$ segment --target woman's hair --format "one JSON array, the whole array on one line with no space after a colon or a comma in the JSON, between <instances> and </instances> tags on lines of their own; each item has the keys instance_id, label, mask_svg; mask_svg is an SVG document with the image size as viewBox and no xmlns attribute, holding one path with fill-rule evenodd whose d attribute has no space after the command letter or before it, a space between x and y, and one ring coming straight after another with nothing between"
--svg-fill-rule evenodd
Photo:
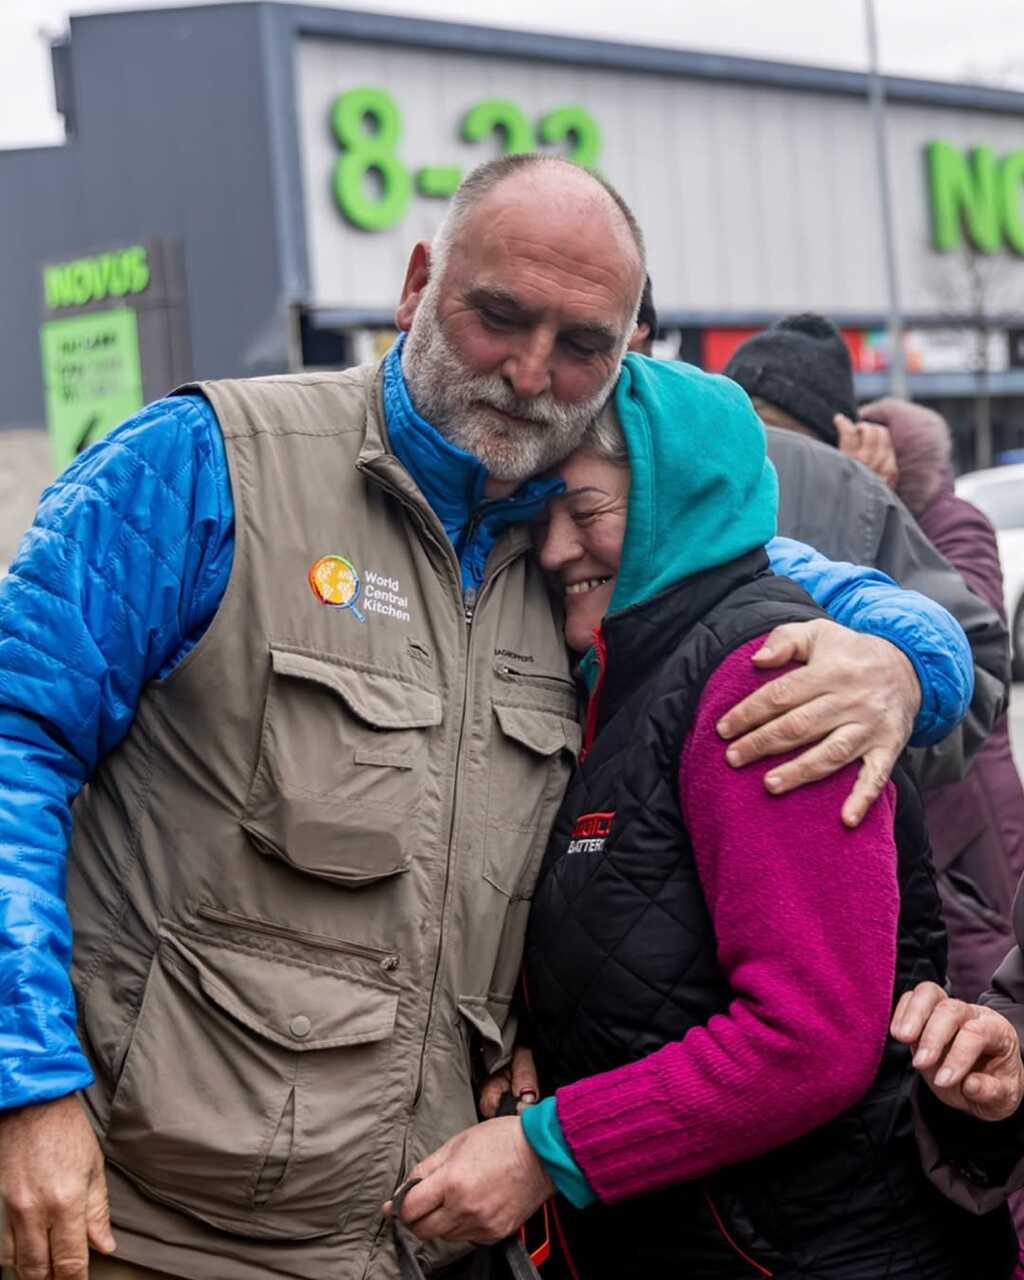
<instances>
[{"instance_id":1,"label":"woman's hair","mask_svg":"<svg viewBox=\"0 0 1024 1280\"><path fill-rule=\"evenodd\" d=\"M587 429L578 447L591 453L602 459L621 466L629 466L629 456L626 441L611 400L609 400L598 416L593 420Z\"/></svg>"},{"instance_id":2,"label":"woman's hair","mask_svg":"<svg viewBox=\"0 0 1024 1280\"><path fill-rule=\"evenodd\" d=\"M897 494L914 516L920 517L935 499L941 487L944 475L950 464L952 447L948 425L938 413L923 406L908 404L888 413L885 419L893 446L898 468Z\"/></svg>"}]
</instances>

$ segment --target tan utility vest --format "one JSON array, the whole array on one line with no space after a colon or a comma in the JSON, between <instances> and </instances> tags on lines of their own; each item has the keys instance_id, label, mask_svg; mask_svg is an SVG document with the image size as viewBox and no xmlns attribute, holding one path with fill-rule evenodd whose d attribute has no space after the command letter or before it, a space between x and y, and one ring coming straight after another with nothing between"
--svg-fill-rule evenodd
<instances>
[{"instance_id":1,"label":"tan utility vest","mask_svg":"<svg viewBox=\"0 0 1024 1280\"><path fill-rule=\"evenodd\" d=\"M493 550L471 620L466 614L457 559L436 516L385 442L379 367L342 373L203 384L226 439L236 518L234 562L227 593L206 635L166 679L147 685L128 736L107 758L76 804L69 883L81 1036L97 1078L86 1099L109 1163L114 1223L126 1257L175 1274L220 1280L280 1275L338 1280L397 1275L394 1252L379 1209L413 1164L476 1119L474 1077L507 1057L512 1033L509 1013L534 877L580 739L561 629L521 528L508 531ZM430 1265L455 1255L433 1250Z\"/></svg>"}]
</instances>

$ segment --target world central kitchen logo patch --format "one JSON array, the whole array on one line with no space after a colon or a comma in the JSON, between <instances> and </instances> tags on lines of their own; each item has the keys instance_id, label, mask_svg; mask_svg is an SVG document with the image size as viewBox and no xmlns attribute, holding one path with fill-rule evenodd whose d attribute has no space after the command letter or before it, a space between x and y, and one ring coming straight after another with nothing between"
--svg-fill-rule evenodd
<instances>
[{"instance_id":1,"label":"world central kitchen logo patch","mask_svg":"<svg viewBox=\"0 0 1024 1280\"><path fill-rule=\"evenodd\" d=\"M585 814L578 818L573 827L567 854L603 852L606 839L610 832L616 812L612 811Z\"/></svg>"},{"instance_id":2,"label":"world central kitchen logo patch","mask_svg":"<svg viewBox=\"0 0 1024 1280\"><path fill-rule=\"evenodd\" d=\"M368 569L362 577L352 562L343 556L332 554L319 558L309 569L308 578L312 591L321 602L331 608L350 610L358 622L367 622L366 614L374 614L405 622L412 620L408 608L408 596L403 593L399 578ZM356 604L362 596L361 608Z\"/></svg>"}]
</instances>

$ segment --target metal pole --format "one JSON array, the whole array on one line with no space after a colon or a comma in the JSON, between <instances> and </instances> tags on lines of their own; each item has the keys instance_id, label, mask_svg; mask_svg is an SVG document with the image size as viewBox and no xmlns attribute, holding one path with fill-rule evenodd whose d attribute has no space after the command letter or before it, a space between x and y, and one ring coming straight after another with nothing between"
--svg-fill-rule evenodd
<instances>
[{"instance_id":1,"label":"metal pole","mask_svg":"<svg viewBox=\"0 0 1024 1280\"><path fill-rule=\"evenodd\" d=\"M873 0L864 0L868 55L868 73L869 99L874 135L888 297L888 313L890 394L906 399L907 387L902 341L903 328L900 309L898 276L894 241L885 127L885 100L884 85L879 71L877 30Z\"/></svg>"}]
</instances>

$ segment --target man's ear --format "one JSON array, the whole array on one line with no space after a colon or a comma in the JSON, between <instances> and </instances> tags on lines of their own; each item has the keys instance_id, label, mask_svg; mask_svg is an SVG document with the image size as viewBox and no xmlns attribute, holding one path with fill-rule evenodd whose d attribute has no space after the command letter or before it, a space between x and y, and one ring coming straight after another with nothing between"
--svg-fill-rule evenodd
<instances>
[{"instance_id":1,"label":"man's ear","mask_svg":"<svg viewBox=\"0 0 1024 1280\"><path fill-rule=\"evenodd\" d=\"M431 247L429 241L420 241L414 246L409 261L400 300L395 314L396 326L400 330L408 333L421 298L429 280Z\"/></svg>"}]
</instances>

